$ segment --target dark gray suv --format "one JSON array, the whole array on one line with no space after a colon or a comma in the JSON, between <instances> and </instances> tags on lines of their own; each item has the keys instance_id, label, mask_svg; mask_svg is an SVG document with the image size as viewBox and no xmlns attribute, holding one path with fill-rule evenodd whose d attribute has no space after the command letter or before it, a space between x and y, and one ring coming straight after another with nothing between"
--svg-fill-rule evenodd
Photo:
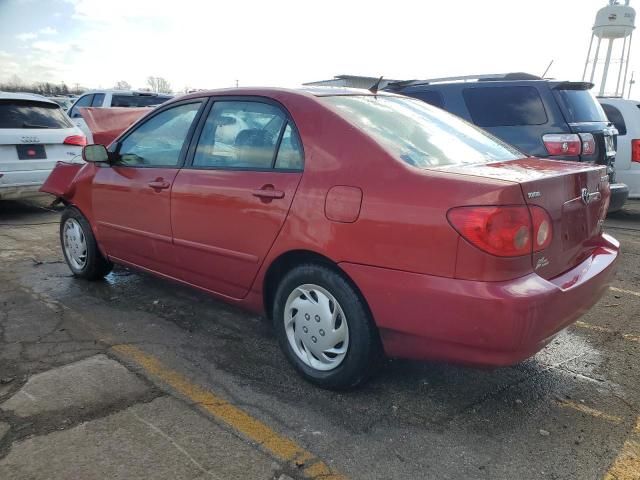
<instances>
[{"instance_id":1,"label":"dark gray suv","mask_svg":"<svg viewBox=\"0 0 640 480\"><path fill-rule=\"evenodd\" d=\"M617 131L607 117L590 90L594 85L590 83L550 80L523 73L512 73L503 75L485 75L391 82L384 89L419 99L455 114L485 129L494 135L529 155L560 160L569 160L607 165L611 187L611 200L609 212L621 209L629 195L627 185L616 183L614 164L615 160Z\"/></svg>"}]
</instances>

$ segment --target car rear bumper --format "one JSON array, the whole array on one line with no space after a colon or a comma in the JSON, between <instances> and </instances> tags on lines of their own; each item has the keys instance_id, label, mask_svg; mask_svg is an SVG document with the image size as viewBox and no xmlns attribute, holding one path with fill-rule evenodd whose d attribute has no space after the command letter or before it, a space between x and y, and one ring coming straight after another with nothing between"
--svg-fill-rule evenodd
<instances>
[{"instance_id":1,"label":"car rear bumper","mask_svg":"<svg viewBox=\"0 0 640 480\"><path fill-rule=\"evenodd\" d=\"M533 355L546 345L557 333L572 323L596 303L607 288L614 272L619 250L619 242L607 235L603 235L601 245L597 247L589 258L571 270L552 280L546 280L533 273L521 278L504 282L486 282L452 279L346 263L340 265L360 288L368 302L379 330L386 354L393 357L441 360L474 365L503 366L515 364Z\"/></svg>"},{"instance_id":2,"label":"car rear bumper","mask_svg":"<svg viewBox=\"0 0 640 480\"><path fill-rule=\"evenodd\" d=\"M39 189L52 171L52 168L40 170L33 170L13 171L5 172L0 169L0 199L13 199L22 198L28 196L39 195Z\"/></svg>"},{"instance_id":3,"label":"car rear bumper","mask_svg":"<svg viewBox=\"0 0 640 480\"><path fill-rule=\"evenodd\" d=\"M627 185L620 183L610 184L611 193L610 202L608 212L615 212L621 209L624 205L629 196L629 189Z\"/></svg>"}]
</instances>

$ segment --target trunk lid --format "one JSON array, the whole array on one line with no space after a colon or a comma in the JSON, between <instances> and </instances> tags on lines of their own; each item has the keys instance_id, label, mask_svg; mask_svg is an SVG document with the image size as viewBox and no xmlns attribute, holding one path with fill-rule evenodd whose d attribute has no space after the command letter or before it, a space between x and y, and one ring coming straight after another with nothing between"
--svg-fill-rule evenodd
<instances>
[{"instance_id":1,"label":"trunk lid","mask_svg":"<svg viewBox=\"0 0 640 480\"><path fill-rule=\"evenodd\" d=\"M0 128L0 171L22 171L51 169L57 161L81 161L82 148L74 145L67 145L63 143L66 137L80 134L76 129L72 127L61 129L31 129L27 128L13 129L6 129ZM33 159L27 153L31 146L33 151ZM19 148L23 152L22 159L19 153Z\"/></svg>"},{"instance_id":2,"label":"trunk lid","mask_svg":"<svg viewBox=\"0 0 640 480\"><path fill-rule=\"evenodd\" d=\"M535 272L542 277L548 279L553 278L569 270L587 258L597 246L610 197L609 183L605 167L571 162L530 158L524 158L519 160L490 163L479 165L463 165L441 168L445 171L490 178L519 183L522 189L524 202L529 205L536 205L544 208L551 218L552 226L552 242L545 250L532 253L532 265Z\"/></svg>"}]
</instances>

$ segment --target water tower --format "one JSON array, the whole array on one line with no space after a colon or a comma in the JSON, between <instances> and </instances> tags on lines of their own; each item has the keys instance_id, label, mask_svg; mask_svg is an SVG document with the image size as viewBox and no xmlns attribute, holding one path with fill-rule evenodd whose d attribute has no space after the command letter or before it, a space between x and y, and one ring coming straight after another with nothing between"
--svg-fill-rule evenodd
<instances>
[{"instance_id":1,"label":"water tower","mask_svg":"<svg viewBox=\"0 0 640 480\"><path fill-rule=\"evenodd\" d=\"M624 5L618 0L609 0L609 4L600 9L597 13L583 74L583 82L585 80L589 64L593 64L589 80L593 84L596 72L602 39L608 41L606 55L600 84L599 95L604 95L610 66L615 70L615 63L619 63L618 68L615 96L623 96L625 89L633 29L635 29L635 10L629 6L630 0L625 0ZM618 39L623 39L619 62L614 61L612 66L612 54L614 50L614 44ZM593 43L597 37L597 42L593 58L591 58Z\"/></svg>"}]
</instances>

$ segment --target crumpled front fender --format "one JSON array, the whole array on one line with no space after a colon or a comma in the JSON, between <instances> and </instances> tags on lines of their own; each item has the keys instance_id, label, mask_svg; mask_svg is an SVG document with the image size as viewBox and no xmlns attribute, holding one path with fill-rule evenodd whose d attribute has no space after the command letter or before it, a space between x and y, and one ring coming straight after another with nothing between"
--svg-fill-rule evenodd
<instances>
[{"instance_id":1,"label":"crumpled front fender","mask_svg":"<svg viewBox=\"0 0 640 480\"><path fill-rule=\"evenodd\" d=\"M87 164L58 162L40 189L41 192L49 193L55 196L66 200L70 200L74 196L76 184L76 179L79 175L81 171Z\"/></svg>"}]
</instances>

